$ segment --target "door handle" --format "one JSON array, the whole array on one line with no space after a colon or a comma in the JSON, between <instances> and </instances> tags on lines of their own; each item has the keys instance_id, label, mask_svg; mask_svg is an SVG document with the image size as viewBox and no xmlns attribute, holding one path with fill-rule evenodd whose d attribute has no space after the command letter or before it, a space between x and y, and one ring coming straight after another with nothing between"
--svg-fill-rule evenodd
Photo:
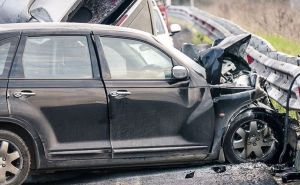
<instances>
[{"instance_id":1,"label":"door handle","mask_svg":"<svg viewBox=\"0 0 300 185\"><path fill-rule=\"evenodd\" d=\"M13 95L15 98L26 97L34 96L37 94L31 91L21 91L19 92L14 92Z\"/></svg>"},{"instance_id":2,"label":"door handle","mask_svg":"<svg viewBox=\"0 0 300 185\"><path fill-rule=\"evenodd\" d=\"M113 97L122 96L126 96L131 95L131 92L126 91L122 91L121 90L117 91L112 91L108 94Z\"/></svg>"}]
</instances>

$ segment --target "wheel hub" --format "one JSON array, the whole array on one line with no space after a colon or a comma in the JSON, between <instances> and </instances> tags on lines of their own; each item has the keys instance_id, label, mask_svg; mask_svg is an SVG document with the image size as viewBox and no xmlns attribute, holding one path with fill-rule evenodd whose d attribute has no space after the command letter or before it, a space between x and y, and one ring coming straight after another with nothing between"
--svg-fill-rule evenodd
<instances>
[{"instance_id":1,"label":"wheel hub","mask_svg":"<svg viewBox=\"0 0 300 185\"><path fill-rule=\"evenodd\" d=\"M270 153L271 152L273 147L274 147L275 141L273 134L271 130L267 125L268 124L258 121L251 121L251 122L241 125L241 127L236 130L236 132L233 137L233 146L234 152L236 155L244 160L248 160L252 161L255 160L259 160Z\"/></svg>"},{"instance_id":2,"label":"wheel hub","mask_svg":"<svg viewBox=\"0 0 300 185\"><path fill-rule=\"evenodd\" d=\"M257 140L257 138L255 137L251 137L250 139L250 143L254 144Z\"/></svg>"}]
</instances>

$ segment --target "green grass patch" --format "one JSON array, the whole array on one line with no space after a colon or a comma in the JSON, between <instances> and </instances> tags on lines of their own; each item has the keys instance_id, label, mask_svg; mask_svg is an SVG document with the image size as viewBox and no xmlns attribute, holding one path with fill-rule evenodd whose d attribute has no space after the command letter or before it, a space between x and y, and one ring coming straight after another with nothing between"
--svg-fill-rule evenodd
<instances>
[{"instance_id":1,"label":"green grass patch","mask_svg":"<svg viewBox=\"0 0 300 185\"><path fill-rule=\"evenodd\" d=\"M279 113L286 113L286 109L284 107L274 100L271 99L271 101L275 109L277 109ZM296 120L298 120L298 116L296 111L290 111L289 114L290 117Z\"/></svg>"},{"instance_id":2,"label":"green grass patch","mask_svg":"<svg viewBox=\"0 0 300 185\"><path fill-rule=\"evenodd\" d=\"M300 43L299 43L295 41L280 35L274 34L257 34L262 37L271 43L275 49L281 52L292 55L296 56L300 55Z\"/></svg>"},{"instance_id":3,"label":"green grass patch","mask_svg":"<svg viewBox=\"0 0 300 185\"><path fill-rule=\"evenodd\" d=\"M194 33L193 31L193 35L192 42L194 44L212 44L213 41L207 36L200 33L201 32L196 32Z\"/></svg>"}]
</instances>

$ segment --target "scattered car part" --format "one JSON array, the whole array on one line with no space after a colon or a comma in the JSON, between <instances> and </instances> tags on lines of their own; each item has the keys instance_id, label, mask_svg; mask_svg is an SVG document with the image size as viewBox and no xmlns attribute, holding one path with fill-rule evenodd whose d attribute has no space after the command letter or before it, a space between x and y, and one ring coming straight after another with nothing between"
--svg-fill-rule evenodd
<instances>
[{"instance_id":1,"label":"scattered car part","mask_svg":"<svg viewBox=\"0 0 300 185\"><path fill-rule=\"evenodd\" d=\"M190 171L187 175L186 173L185 179L193 178L195 173L195 171L191 172Z\"/></svg>"},{"instance_id":2,"label":"scattered car part","mask_svg":"<svg viewBox=\"0 0 300 185\"><path fill-rule=\"evenodd\" d=\"M300 173L298 172L291 172L284 174L282 177L282 181L283 183L287 183L291 181L298 180L300 180Z\"/></svg>"},{"instance_id":3,"label":"scattered car part","mask_svg":"<svg viewBox=\"0 0 300 185\"><path fill-rule=\"evenodd\" d=\"M226 166L222 165L223 166L213 166L212 169L214 171L217 173L222 173L226 171Z\"/></svg>"}]
</instances>

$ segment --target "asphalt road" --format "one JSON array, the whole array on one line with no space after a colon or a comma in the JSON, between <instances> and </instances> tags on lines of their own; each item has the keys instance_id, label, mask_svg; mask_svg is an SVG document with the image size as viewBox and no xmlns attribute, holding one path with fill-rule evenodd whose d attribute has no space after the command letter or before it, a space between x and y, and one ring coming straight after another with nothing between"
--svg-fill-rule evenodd
<instances>
[{"instance_id":1,"label":"asphalt road","mask_svg":"<svg viewBox=\"0 0 300 185\"><path fill-rule=\"evenodd\" d=\"M41 182L36 182L35 184L50 185L84 185L82 184L89 185L221 185L225 184L232 185L276 185L278 184L274 178L270 174L266 165L258 163L258 164L227 165L225 171L220 173L214 171L211 166L197 167L179 168L165 169L167 168L159 169L147 169L131 171L122 170L124 171L106 172L107 173L99 172L94 172L84 171L73 173L63 173L63 172L48 176L43 176ZM29 184L34 185L34 182ZM47 182L41 183L46 180Z\"/></svg>"}]
</instances>

